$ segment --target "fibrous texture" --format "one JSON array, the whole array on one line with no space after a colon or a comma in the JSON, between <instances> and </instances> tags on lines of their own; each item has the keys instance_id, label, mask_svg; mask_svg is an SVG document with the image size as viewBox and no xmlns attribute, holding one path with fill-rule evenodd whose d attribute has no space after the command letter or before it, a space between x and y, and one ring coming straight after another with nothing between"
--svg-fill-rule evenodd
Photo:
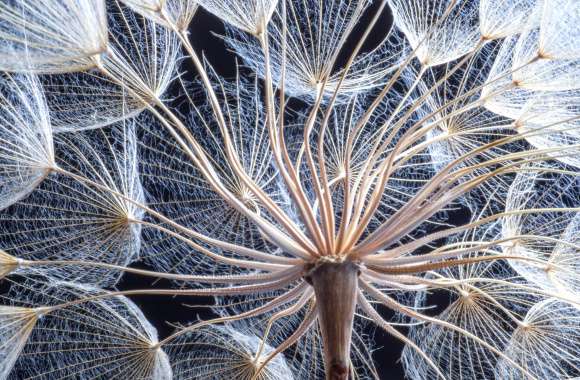
<instances>
[{"instance_id":1,"label":"fibrous texture","mask_svg":"<svg viewBox=\"0 0 580 380\"><path fill-rule=\"evenodd\" d=\"M125 266L138 259L141 243L141 226L138 222L143 218L143 211L132 202L143 202L144 194L137 170L138 163L135 126L131 124L118 127L106 134L100 129L80 135L56 135L57 168L39 186L35 192L11 208L9 215L0 216L0 225L4 238L3 248L18 258L44 260L86 260ZM63 265L45 269L53 276L71 280L76 277L86 283L104 283L119 275L99 268L77 268L73 265ZM80 172L90 182L80 183L69 176ZM67 188L70 194L63 194L62 188Z\"/></svg>"},{"instance_id":2,"label":"fibrous texture","mask_svg":"<svg viewBox=\"0 0 580 380\"><path fill-rule=\"evenodd\" d=\"M200 0L196 2L210 12L226 22L248 33L257 35L263 32L277 6L278 0L226 0L222 1L216 0Z\"/></svg>"},{"instance_id":3,"label":"fibrous texture","mask_svg":"<svg viewBox=\"0 0 580 380\"><path fill-rule=\"evenodd\" d=\"M519 255L539 259L539 262L510 262L513 268L530 281L541 287L565 294L577 299L580 294L580 267L577 259L578 233L580 218L578 212L562 213L557 209L552 212L539 215L516 215L505 218L503 222L503 236L511 241L502 248L507 253L515 253ZM505 209L512 210L519 209L547 199L552 205L562 207L567 203L577 203L579 194L577 180L571 180L563 176L548 176L535 172L517 174L508 194L508 202ZM570 189L562 194L561 189Z\"/></svg>"},{"instance_id":4,"label":"fibrous texture","mask_svg":"<svg viewBox=\"0 0 580 380\"><path fill-rule=\"evenodd\" d=\"M338 83L344 75L339 91L341 100L346 100L349 96L376 88L385 83L401 62L409 51L408 43L395 31L386 35L381 42L370 51L355 57L347 73L341 67L340 54L349 54L342 47L371 2L367 1L345 1L326 2L312 1L288 2L285 7L280 7L268 25L269 31L268 36L269 64L274 80L280 82L284 75L284 90L291 96L306 97L313 101L321 95L328 99L337 88ZM234 28L228 28L228 44L244 59L245 63L254 67L261 76L265 76L264 55L261 47L266 43Z\"/></svg>"},{"instance_id":5,"label":"fibrous texture","mask_svg":"<svg viewBox=\"0 0 580 380\"><path fill-rule=\"evenodd\" d=\"M393 378L372 333L379 330L402 347L399 370L412 380L571 379L580 377L580 122L580 2L569 0L225 0L122 0L52 1L8 0L0 5L0 379L118 379L122 380L219 379L273 380ZM179 305L181 317L168 326L152 322L174 319L158 297ZM203 55L197 44L219 48L224 56ZM207 22L225 24L215 35L202 31ZM200 318L196 302L183 299L198 296L206 309Z\"/></svg>"},{"instance_id":6,"label":"fibrous texture","mask_svg":"<svg viewBox=\"0 0 580 380\"><path fill-rule=\"evenodd\" d=\"M412 5L404 1L395 0L390 1L394 14L396 24L405 35L415 50L418 59L426 66L433 66L448 62L460 57L474 49L481 36L477 27L477 16L478 6L477 2L447 0L449 1L429 0L414 1Z\"/></svg>"},{"instance_id":7,"label":"fibrous texture","mask_svg":"<svg viewBox=\"0 0 580 380\"><path fill-rule=\"evenodd\" d=\"M185 0L122 0L125 4L136 12L159 23L167 26L176 28L179 30L183 30L187 28L199 6L197 2Z\"/></svg>"},{"instance_id":8,"label":"fibrous texture","mask_svg":"<svg viewBox=\"0 0 580 380\"><path fill-rule=\"evenodd\" d=\"M526 315L521 326L516 330L506 350L507 355L523 365L537 378L566 378L571 373L576 373L580 370L577 360L579 330L577 321L579 316L579 309L554 299L548 299L533 306ZM496 370L499 377L513 377L513 370L503 362L500 362Z\"/></svg>"},{"instance_id":9,"label":"fibrous texture","mask_svg":"<svg viewBox=\"0 0 580 380\"><path fill-rule=\"evenodd\" d=\"M21 352L22 348L26 343L30 334L33 329L38 318L38 316L33 309L8 306L2 306L0 309L0 317L2 322L1 335L2 342L0 354L1 361L0 370L0 375L5 379L12 370L14 364Z\"/></svg>"},{"instance_id":10,"label":"fibrous texture","mask_svg":"<svg viewBox=\"0 0 580 380\"><path fill-rule=\"evenodd\" d=\"M167 356L161 349L155 347L158 342L157 333L134 304L124 296L102 298L103 291L95 288L57 281L49 285L31 281L19 284L13 292L13 298L24 304L28 305L29 309L14 308L14 313L24 310L36 317L34 327L30 326L30 331L19 359L15 361L16 370L25 378L32 377L47 379L68 377L89 378L97 376L107 376L111 378L152 379L171 380L171 370ZM74 303L77 299L92 298L90 302ZM66 307L50 308L54 305L63 305L69 303ZM20 334L28 332L21 329Z\"/></svg>"},{"instance_id":11,"label":"fibrous texture","mask_svg":"<svg viewBox=\"0 0 580 380\"><path fill-rule=\"evenodd\" d=\"M140 16L117 4L111 5L108 15L108 30L109 40L106 51L92 57L96 69L58 75L42 76L46 99L51 113L55 132L62 132L94 129L107 126L136 115L143 111L147 106L164 97L168 86L174 78L179 58L178 38L165 27Z\"/></svg>"},{"instance_id":12,"label":"fibrous texture","mask_svg":"<svg viewBox=\"0 0 580 380\"><path fill-rule=\"evenodd\" d=\"M257 375L257 370L262 362L273 350L271 346L262 344L260 338L242 328L209 326L182 336L169 346L169 355L173 364L173 372L179 379L222 379L226 378L248 380L256 378L261 380L294 379L292 371L280 354L268 364L261 373Z\"/></svg>"},{"instance_id":13,"label":"fibrous texture","mask_svg":"<svg viewBox=\"0 0 580 380\"><path fill-rule=\"evenodd\" d=\"M76 0L51 0L40 3L36 1L9 0L4 2L0 6L0 37L2 41L0 52L3 58L0 68L5 71L27 71L56 73L61 72L71 72L91 68L94 64L93 57L103 52L107 46L107 26L105 1L99 0L90 1Z\"/></svg>"},{"instance_id":14,"label":"fibrous texture","mask_svg":"<svg viewBox=\"0 0 580 380\"><path fill-rule=\"evenodd\" d=\"M54 164L54 152L51 123L46 103L40 85L35 77L24 75L11 76L7 74L2 79L2 86L0 124L0 138L2 142L0 149L0 179L2 183L0 190L0 209L3 209L29 194L43 179Z\"/></svg>"}]
</instances>

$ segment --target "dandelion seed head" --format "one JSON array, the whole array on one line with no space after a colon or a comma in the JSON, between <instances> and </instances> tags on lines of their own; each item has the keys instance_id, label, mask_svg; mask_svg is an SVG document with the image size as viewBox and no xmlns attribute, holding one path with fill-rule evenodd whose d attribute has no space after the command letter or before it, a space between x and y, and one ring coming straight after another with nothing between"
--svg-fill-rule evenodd
<instances>
[{"instance_id":1,"label":"dandelion seed head","mask_svg":"<svg viewBox=\"0 0 580 380\"><path fill-rule=\"evenodd\" d=\"M36 77L29 75L16 76L6 75L1 78L0 89L1 114L0 127L0 138L3 142L0 151L0 210L5 208L28 195L49 173L55 164L51 122L41 87Z\"/></svg>"},{"instance_id":2,"label":"dandelion seed head","mask_svg":"<svg viewBox=\"0 0 580 380\"><path fill-rule=\"evenodd\" d=\"M94 66L93 58L106 50L108 45L106 9L105 1L97 0L93 1L71 0L64 1L52 0L42 3L26 0L12 0L1 3L0 8L0 53L3 58L0 68L4 71L20 72L27 71L42 73L52 73L81 71Z\"/></svg>"},{"instance_id":3,"label":"dandelion seed head","mask_svg":"<svg viewBox=\"0 0 580 380\"><path fill-rule=\"evenodd\" d=\"M197 3L211 13L215 15L227 23L245 32L255 35L259 35L264 31L278 4L278 0L228 0L224 1L208 0L198 0Z\"/></svg>"},{"instance_id":4,"label":"dandelion seed head","mask_svg":"<svg viewBox=\"0 0 580 380\"><path fill-rule=\"evenodd\" d=\"M44 7L27 0L11 0L0 6L0 247L0 377L168 379L315 379L379 378L383 355L368 332L377 327L402 345L401 366L410 379L567 378L578 376L578 240L580 200L578 196L578 39L578 5L571 0L537 1L532 0L246 1L180 0L48 1ZM183 321L169 321L175 331L157 330L130 298L144 296L200 297L214 302L206 307L211 319L197 319L194 313L182 313ZM200 51L203 25L194 15L213 15L225 24L225 36L214 41L237 57L231 75L224 76L222 65ZM134 276L153 279L138 290L126 281ZM168 309L152 307L156 313L170 320Z\"/></svg>"},{"instance_id":5,"label":"dandelion seed head","mask_svg":"<svg viewBox=\"0 0 580 380\"><path fill-rule=\"evenodd\" d=\"M213 379L232 378L249 380L255 378L260 380L289 379L295 378L284 357L279 355L269 362L259 374L257 370L274 348L268 345L262 346L262 341L250 331L229 326L204 328L198 331L188 334L169 346L169 355L172 359L174 364L173 370L175 375L185 379ZM191 371L191 363L196 363L195 371Z\"/></svg>"},{"instance_id":6,"label":"dandelion seed head","mask_svg":"<svg viewBox=\"0 0 580 380\"><path fill-rule=\"evenodd\" d=\"M174 27L180 30L185 30L188 26L195 14L199 6L196 1L180 0L122 0L126 5L142 15L151 19L156 22L170 27Z\"/></svg>"},{"instance_id":7,"label":"dandelion seed head","mask_svg":"<svg viewBox=\"0 0 580 380\"><path fill-rule=\"evenodd\" d=\"M579 370L575 356L578 349L578 340L574 338L578 335L578 325L575 321L578 317L579 309L554 299L548 299L535 305L529 311L524 320L525 325L518 328L512 337L509 345L506 349L506 354L527 367L533 375L539 378L567 378L578 375ZM501 360L496 369L496 376L507 377L514 376L513 370Z\"/></svg>"}]
</instances>

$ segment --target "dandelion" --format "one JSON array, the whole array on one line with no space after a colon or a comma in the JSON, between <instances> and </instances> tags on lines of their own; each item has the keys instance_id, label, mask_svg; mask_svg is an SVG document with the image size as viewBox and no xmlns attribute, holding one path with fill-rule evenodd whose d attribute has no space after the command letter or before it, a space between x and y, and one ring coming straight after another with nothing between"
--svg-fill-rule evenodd
<instances>
[{"instance_id":1,"label":"dandelion","mask_svg":"<svg viewBox=\"0 0 580 380\"><path fill-rule=\"evenodd\" d=\"M390 1L393 10L396 24L405 35L415 50L418 59L424 66L434 66L452 61L474 50L480 37L476 14L478 12L477 3L464 1L416 1L411 7L403 1Z\"/></svg>"},{"instance_id":2,"label":"dandelion","mask_svg":"<svg viewBox=\"0 0 580 380\"><path fill-rule=\"evenodd\" d=\"M49 173L55 164L52 127L46 103L38 80L32 76L7 76L1 78L2 93L0 97L1 104L0 135L2 142L0 149L0 176L2 183L0 190L0 210L7 207L28 195Z\"/></svg>"},{"instance_id":3,"label":"dandelion","mask_svg":"<svg viewBox=\"0 0 580 380\"><path fill-rule=\"evenodd\" d=\"M402 368L410 379L573 378L580 376L578 234L580 207L578 195L579 140L578 43L580 39L578 1L488 0L227 1L143 0L33 2L16 0L0 5L0 275L0 377L11 379L47 378L176 379L345 379L381 378L377 365L385 356L375 350L369 324L402 343ZM200 319L186 313L168 334L152 324L131 298L140 296L213 298L209 317ZM228 78L194 47L203 36L189 28L207 14L200 7L226 24L226 34L218 42L240 58ZM125 273L153 280L141 290L127 287Z\"/></svg>"},{"instance_id":4,"label":"dandelion","mask_svg":"<svg viewBox=\"0 0 580 380\"><path fill-rule=\"evenodd\" d=\"M566 294L573 298L578 296L579 287L578 283L579 273L578 263L575 257L577 243L577 232L579 217L577 213L560 213L557 208L554 212L540 215L514 215L504 219L503 235L509 240L509 244L505 244L504 251L534 258L541 259L545 264L540 266L536 263L512 262L511 265L523 276L542 287ZM576 202L578 194L573 190L576 183L565 177L553 177L535 172L518 174L510 189L506 210L514 210L523 208L538 201L538 196L550 199L553 205L564 204L568 202ZM556 189L560 187L572 189L563 195Z\"/></svg>"},{"instance_id":5,"label":"dandelion","mask_svg":"<svg viewBox=\"0 0 580 380\"><path fill-rule=\"evenodd\" d=\"M0 52L3 58L0 67L3 71L26 71L56 73L80 71L95 66L92 57L101 53L106 50L108 41L107 36L107 22L105 2L100 0L90 1L69 0L65 1L51 0L41 4L35 1L11 0L0 4L0 37L2 41Z\"/></svg>"},{"instance_id":6,"label":"dandelion","mask_svg":"<svg viewBox=\"0 0 580 380\"><path fill-rule=\"evenodd\" d=\"M3 251L0 251L0 278L3 278L12 273L19 267L20 261L16 258L10 255Z\"/></svg>"},{"instance_id":7,"label":"dandelion","mask_svg":"<svg viewBox=\"0 0 580 380\"><path fill-rule=\"evenodd\" d=\"M0 330L0 357L1 359L0 374L5 379L12 370L14 364L18 358L24 345L25 345L32 330L39 316L34 309L20 307L2 306L0 309L0 319L2 322L2 327Z\"/></svg>"},{"instance_id":8,"label":"dandelion","mask_svg":"<svg viewBox=\"0 0 580 380\"><path fill-rule=\"evenodd\" d=\"M506 351L507 355L515 359L527 368L536 378L566 378L571 373L578 373L579 369L575 356L578 349L578 309L555 299L548 299L533 306L526 315L521 326L515 332ZM501 361L496 372L499 376L509 378L514 376L511 369Z\"/></svg>"},{"instance_id":9,"label":"dandelion","mask_svg":"<svg viewBox=\"0 0 580 380\"><path fill-rule=\"evenodd\" d=\"M150 18L159 23L164 24L170 27L175 27L179 30L185 30L188 26L196 12L199 5L195 2L184 0L124 0L125 4L144 16Z\"/></svg>"},{"instance_id":10,"label":"dandelion","mask_svg":"<svg viewBox=\"0 0 580 380\"><path fill-rule=\"evenodd\" d=\"M175 69L178 60L179 49L177 37L166 28L148 19L142 18L116 2L108 13L108 24L109 42L105 51L91 57L94 65L92 69L74 73L45 77L43 83L45 94L51 113L55 132L61 132L94 129L104 127L137 115L149 106L163 98L166 90L176 75Z\"/></svg>"},{"instance_id":11,"label":"dandelion","mask_svg":"<svg viewBox=\"0 0 580 380\"><path fill-rule=\"evenodd\" d=\"M197 3L224 21L246 32L255 35L260 35L266 27L276 8L278 0L251 0L247 1L235 0L218 1L212 0L202 0Z\"/></svg>"},{"instance_id":12,"label":"dandelion","mask_svg":"<svg viewBox=\"0 0 580 380\"><path fill-rule=\"evenodd\" d=\"M227 326L220 327L210 326L182 336L169 345L168 349L173 365L173 374L179 378L188 379L220 379L224 378L272 380L277 379L294 379L293 373L281 355L270 361L266 367L258 374L258 370L264 359L274 350L269 345L263 346L259 337L252 335L252 331L246 331ZM195 367L190 365L196 363Z\"/></svg>"},{"instance_id":13,"label":"dandelion","mask_svg":"<svg viewBox=\"0 0 580 380\"><path fill-rule=\"evenodd\" d=\"M523 291L515 287L522 282L516 280L512 269L500 266L495 263L482 262L446 270L432 273L433 279L444 278L449 279L451 303L436 318L459 328L451 330L443 324L410 327L409 337L416 343L420 351L408 345L403 352L403 360L408 372L412 374L412 378L425 379L436 377L440 374L449 379L465 379L484 378L492 376L497 363L498 352L503 352L516 327L520 325L521 313L540 299L538 295L528 291ZM497 226L492 226L488 231L483 231L487 235L476 239L483 242L493 240L493 235L497 233ZM468 248L472 237L466 236L463 241L457 245L462 248ZM426 300L417 300L417 305L421 305ZM430 364L422 353L434 362ZM473 337L482 337L482 341ZM486 282L491 277L494 281Z\"/></svg>"},{"instance_id":14,"label":"dandelion","mask_svg":"<svg viewBox=\"0 0 580 380\"><path fill-rule=\"evenodd\" d=\"M144 195L137 171L137 150L134 125L125 125L105 135L100 129L84 135L58 135L55 142L58 155L57 166L35 192L13 207L11 213L0 218L0 227L4 232L4 249L21 259L38 260L86 260L126 266L138 258L141 242L140 234L143 211L132 202L142 202ZM59 266L50 269L50 275L70 280L77 277L87 283L99 282L103 283L114 278L113 273L104 273L97 268L77 270L72 266ZM82 172L84 182L73 179ZM59 191L66 187L70 193L66 194Z\"/></svg>"},{"instance_id":15,"label":"dandelion","mask_svg":"<svg viewBox=\"0 0 580 380\"><path fill-rule=\"evenodd\" d=\"M532 16L537 9L539 2L526 0L522 1L511 1L507 2L499 0L485 0L480 2L479 9L479 22L480 32L483 37L490 40L506 37L519 34L527 28L534 26L534 23L530 21Z\"/></svg>"},{"instance_id":16,"label":"dandelion","mask_svg":"<svg viewBox=\"0 0 580 380\"><path fill-rule=\"evenodd\" d=\"M164 352L155 348L158 341L156 332L133 303L124 297L98 298L104 292L98 289L64 282L48 283L30 280L19 285L19 291L14 288L12 296L14 302L31 305L32 314L36 316L34 326L30 326L20 358L14 362L14 371L24 378L34 377L43 378L60 378L72 375L82 378L106 374L114 378L124 377L138 379L171 379L171 370ZM18 294L28 289L37 291L34 295ZM82 303L76 301L85 298L93 299Z\"/></svg>"},{"instance_id":17,"label":"dandelion","mask_svg":"<svg viewBox=\"0 0 580 380\"><path fill-rule=\"evenodd\" d=\"M261 46L264 42L235 28L229 28L226 41L238 54L262 76L270 69L275 81L280 84L284 75L284 89L287 94L298 97L306 97L313 101L322 94L328 100L337 88L342 99L347 99L348 95L357 94L376 88L385 83L389 75L396 70L408 51L408 46L397 32L388 33L382 42L368 52L357 57L350 65L348 72L340 69L339 55L344 49L348 37L364 14L371 2L367 1L350 2L340 1L331 4L313 1L308 2L289 2L275 12L269 24L268 58L271 62L265 62ZM335 20L332 24L322 20ZM336 86L342 81L340 88Z\"/></svg>"}]
</instances>

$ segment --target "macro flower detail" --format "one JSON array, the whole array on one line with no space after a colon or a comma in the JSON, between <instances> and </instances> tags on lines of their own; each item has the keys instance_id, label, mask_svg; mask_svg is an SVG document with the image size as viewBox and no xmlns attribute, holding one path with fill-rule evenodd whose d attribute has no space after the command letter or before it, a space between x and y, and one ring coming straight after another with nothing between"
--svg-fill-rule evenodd
<instances>
[{"instance_id":1,"label":"macro flower detail","mask_svg":"<svg viewBox=\"0 0 580 380\"><path fill-rule=\"evenodd\" d=\"M404 1L394 0L389 2L392 7L395 18L395 23L405 35L415 50L415 54L422 64L426 66L440 65L458 58L475 49L481 35L477 23L477 15L478 11L477 2L463 1L437 1L427 0L415 1L412 7Z\"/></svg>"},{"instance_id":2,"label":"macro flower detail","mask_svg":"<svg viewBox=\"0 0 580 380\"><path fill-rule=\"evenodd\" d=\"M123 0L125 4L144 16L150 18L155 21L170 27L174 27L181 31L187 28L199 6L196 2L185 0Z\"/></svg>"},{"instance_id":3,"label":"macro flower detail","mask_svg":"<svg viewBox=\"0 0 580 380\"><path fill-rule=\"evenodd\" d=\"M50 109L55 131L60 132L94 129L107 126L137 115L152 104L161 100L176 74L176 65L179 58L179 47L178 38L167 28L137 14L117 3L108 13L108 28L109 42L106 49L100 54L92 56L94 67L87 71L48 76L42 78L46 98Z\"/></svg>"},{"instance_id":4,"label":"macro flower detail","mask_svg":"<svg viewBox=\"0 0 580 380\"><path fill-rule=\"evenodd\" d=\"M265 61L261 46L266 43L253 35L241 32L236 28L229 28L226 41L247 64L255 67L256 71L263 77L267 70L271 70L274 80L281 85L283 71L284 77L284 90L291 96L309 98L312 102L322 95L327 101L332 96L339 82L343 82L338 89L341 101L348 99L349 95L359 94L380 87L397 68L409 51L409 46L397 31L393 31L387 35L370 51L356 56L347 71L342 70L339 56L342 51L341 47L371 3L367 1L348 2L340 1L331 4L324 2L308 1L286 3L286 7L275 12L269 24L268 43L269 61ZM322 20L335 20L331 24Z\"/></svg>"},{"instance_id":5,"label":"macro flower detail","mask_svg":"<svg viewBox=\"0 0 580 380\"><path fill-rule=\"evenodd\" d=\"M82 135L57 135L56 142L58 169L54 169L35 192L13 206L10 216L0 216L0 227L4 232L4 249L22 259L33 260L83 260L113 264L127 265L138 259L141 243L141 226L138 222L143 218L143 211L132 203L142 201L144 196L137 170L137 150L134 125L125 125L106 135L100 130L86 132ZM116 275L112 272L94 268L75 269L74 266L64 264L45 269L45 274L70 280L77 277L86 283L114 281ZM74 203L62 190L67 189L74 193ZM83 171L84 182L79 182L74 176Z\"/></svg>"},{"instance_id":6,"label":"macro flower detail","mask_svg":"<svg viewBox=\"0 0 580 380\"><path fill-rule=\"evenodd\" d=\"M532 262L509 261L513 268L530 281L546 289L565 294L572 298L577 298L580 294L580 271L575 248L578 244L578 231L580 220L578 212L562 213L556 208L553 212L536 215L515 215L506 217L503 221L503 235L507 241L503 248L506 253L517 253L517 255L540 259L543 265ZM535 172L518 174L510 188L506 210L516 210L537 203L539 194L551 201L553 205L578 202L577 181L568 182L569 178L556 175L552 176ZM571 189L564 195L560 194L554 183Z\"/></svg>"},{"instance_id":7,"label":"macro flower detail","mask_svg":"<svg viewBox=\"0 0 580 380\"><path fill-rule=\"evenodd\" d=\"M24 345L26 345L28 338L34 327L39 316L34 309L29 308L6 306L0 307L0 321L2 321L2 326L0 329L0 340L1 338L0 353L1 362L0 369L0 374L4 379L9 375L15 362L18 358Z\"/></svg>"},{"instance_id":8,"label":"macro flower detail","mask_svg":"<svg viewBox=\"0 0 580 380\"><path fill-rule=\"evenodd\" d=\"M577 338L579 333L577 319L579 315L579 309L568 304L560 302L556 299L548 299L533 306L528 312L521 325L514 334L506 351L507 355L523 365L537 378L566 378L569 373L578 373L578 368L576 354L579 347ZM497 369L497 376L509 378L514 375L510 366L501 361Z\"/></svg>"},{"instance_id":9,"label":"macro flower detail","mask_svg":"<svg viewBox=\"0 0 580 380\"><path fill-rule=\"evenodd\" d=\"M0 380L57 379L166 380L207 379L280 380L351 379L476 380L484 379L569 380L580 378L580 34L580 3L576 0L142 0L4 0L0 6Z\"/></svg>"},{"instance_id":10,"label":"macro flower detail","mask_svg":"<svg viewBox=\"0 0 580 380\"><path fill-rule=\"evenodd\" d=\"M9 0L0 4L0 53L2 57L0 68L5 71L28 71L48 73L71 72L83 70L94 66L93 56L98 55L106 50L108 42L107 35L106 1L98 0L91 1L75 0L51 0L41 3L31 0Z\"/></svg>"},{"instance_id":11,"label":"macro flower detail","mask_svg":"<svg viewBox=\"0 0 580 380\"><path fill-rule=\"evenodd\" d=\"M227 0L223 1L209 0L199 0L197 3L224 21L250 34L258 35L262 33L266 27L276 8L279 0Z\"/></svg>"},{"instance_id":12,"label":"macro flower detail","mask_svg":"<svg viewBox=\"0 0 580 380\"><path fill-rule=\"evenodd\" d=\"M228 327L209 326L183 336L169 346L168 351L173 363L173 373L180 379L221 379L226 378L250 380L256 378L261 380L294 379L291 369L281 355L269 361L262 371L258 374L259 367L272 351L272 347L263 344L257 336L252 335L252 331L246 331ZM196 363L195 367L191 367L191 363Z\"/></svg>"},{"instance_id":13,"label":"macro flower detail","mask_svg":"<svg viewBox=\"0 0 580 380\"><path fill-rule=\"evenodd\" d=\"M20 357L14 364L16 368L20 368L24 377L37 376L44 378L59 378L72 375L84 378L106 374L114 378L153 378L163 380L171 379L171 372L166 353L154 347L158 344L157 333L134 304L125 297L102 298L103 290L64 282L57 282L47 285L32 280L20 286L38 290L37 294L28 297L16 290L13 295L14 301L30 305L30 309L36 317L34 326L29 327L27 342ZM93 298L85 302L77 302L84 298Z\"/></svg>"},{"instance_id":14,"label":"macro flower detail","mask_svg":"<svg viewBox=\"0 0 580 380\"><path fill-rule=\"evenodd\" d=\"M0 79L0 87L2 91L0 98L0 138L2 142L0 149L0 178L2 182L0 186L0 210L5 208L29 194L50 172L55 165L52 126L44 96L39 81L33 76L12 76L8 74Z\"/></svg>"}]
</instances>

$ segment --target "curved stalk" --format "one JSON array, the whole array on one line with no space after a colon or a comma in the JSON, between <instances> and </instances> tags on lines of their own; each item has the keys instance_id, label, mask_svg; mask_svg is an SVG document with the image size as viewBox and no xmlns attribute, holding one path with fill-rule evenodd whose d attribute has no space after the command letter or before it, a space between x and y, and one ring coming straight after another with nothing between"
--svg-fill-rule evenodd
<instances>
[{"instance_id":1,"label":"curved stalk","mask_svg":"<svg viewBox=\"0 0 580 380\"><path fill-rule=\"evenodd\" d=\"M448 322L421 314L399 303L376 289L372 286L361 281L360 286L375 298L387 306L413 318L435 324L459 333L471 339L503 359L522 373L522 375L534 380L539 380L520 365L497 349L482 339L473 334L468 331Z\"/></svg>"},{"instance_id":2,"label":"curved stalk","mask_svg":"<svg viewBox=\"0 0 580 380\"><path fill-rule=\"evenodd\" d=\"M209 283L225 284L256 283L271 281L281 277L286 272L292 272L295 270L282 269L263 274L225 275L220 276L202 275L194 275L176 274L152 271L111 264L96 262L73 260L28 260L18 259L17 267L22 268L31 267L54 266L75 266L99 268L115 271L119 271L138 275L142 276L188 282Z\"/></svg>"},{"instance_id":3,"label":"curved stalk","mask_svg":"<svg viewBox=\"0 0 580 380\"><path fill-rule=\"evenodd\" d=\"M445 380L447 379L431 358L428 357L424 351L419 348L416 344L406 337L381 317L379 313L375 310L362 293L359 292L358 299L358 303L371 319L375 323L388 333L415 350L435 371L441 379Z\"/></svg>"},{"instance_id":4,"label":"curved stalk","mask_svg":"<svg viewBox=\"0 0 580 380\"><path fill-rule=\"evenodd\" d=\"M220 130L225 144L226 152L233 169L243 182L247 186L252 190L264 205L278 220L282 224L288 229L290 234L297 238L300 244L305 244L304 247L308 247L308 241L300 232L297 227L284 213L262 190L246 173L234 148L220 104L208 76L204 66L184 32L179 30L167 17L166 21L170 24L191 58L197 71L201 77L209 97L213 112L217 119ZM187 129L175 115L160 101L157 105L163 108L164 112L176 123L182 133L190 143L195 144L195 139L191 135ZM274 116L270 106L268 109L268 120L274 120ZM274 140L271 147L275 147ZM271 97L267 95L268 102Z\"/></svg>"},{"instance_id":5,"label":"curved stalk","mask_svg":"<svg viewBox=\"0 0 580 380\"><path fill-rule=\"evenodd\" d=\"M203 149L188 131L185 126L164 104L155 94L150 94L156 105L168 112L168 116L177 124L176 126L188 141L191 147L182 139L175 129L152 105L137 94L121 80L117 79L112 73L108 72L102 64L97 63L97 67L106 75L120 85L133 96L142 101L153 114L166 128L202 173L208 182L216 192L236 210L246 216L257 224L265 234L281 248L285 251L296 255L303 258L308 258L309 256L306 243L299 240L298 244L306 244L306 246L300 247L295 244L296 243L256 213L248 209L246 205L228 190L219 178L208 159ZM280 222L284 225L284 219ZM257 196L261 196L258 192ZM293 232L291 228L289 232Z\"/></svg>"},{"instance_id":6,"label":"curved stalk","mask_svg":"<svg viewBox=\"0 0 580 380\"><path fill-rule=\"evenodd\" d=\"M187 228L179 224L133 199L108 187L93 181L87 178L58 167L52 169L53 171L72 178L80 182L110 193L138 207L184 234L224 249L259 260L269 261L278 264L295 264L300 262L279 257L237 245L210 238ZM191 245L212 258L225 258L210 251L174 232L156 224L136 220L132 220L128 222L144 224L169 234Z\"/></svg>"},{"instance_id":7,"label":"curved stalk","mask_svg":"<svg viewBox=\"0 0 580 380\"><path fill-rule=\"evenodd\" d=\"M313 304L307 313L302 322L292 334L279 346L268 355L260 364L251 380L257 380L260 373L265 367L275 356L284 351L298 341L310 328L316 321L317 317L317 308L315 303L313 301Z\"/></svg>"},{"instance_id":8,"label":"curved stalk","mask_svg":"<svg viewBox=\"0 0 580 380\"><path fill-rule=\"evenodd\" d=\"M235 321L257 316L272 311L278 307L287 303L291 302L300 296L306 288L306 284L302 282L294 288L270 301L264 305L246 312L230 316L222 317L200 322L182 329L170 335L158 343L159 348L178 337L188 332L190 332L205 326L223 322Z\"/></svg>"}]
</instances>

